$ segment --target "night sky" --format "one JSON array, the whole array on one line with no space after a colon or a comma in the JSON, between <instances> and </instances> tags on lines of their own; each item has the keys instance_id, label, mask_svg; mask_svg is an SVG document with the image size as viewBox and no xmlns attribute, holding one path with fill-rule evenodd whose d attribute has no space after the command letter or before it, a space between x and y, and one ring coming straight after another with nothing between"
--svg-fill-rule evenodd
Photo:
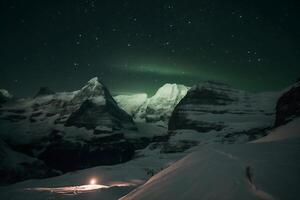
<instances>
[{"instance_id":1,"label":"night sky","mask_svg":"<svg viewBox=\"0 0 300 200\"><path fill-rule=\"evenodd\" d=\"M193 1L183 0L172 1L154 0L145 1L141 0L78 0L60 1L0 0L0 88L7 89L16 96L29 96L34 94L40 86L47 86L56 91L66 91L78 89L92 77L98 76L114 94L144 92L151 94L164 83L180 83L190 86L205 80L214 80L231 84L235 87L253 91L280 90L292 83L300 77L300 41L300 3L296 0L274 1L268 0L197 0Z\"/></svg>"}]
</instances>

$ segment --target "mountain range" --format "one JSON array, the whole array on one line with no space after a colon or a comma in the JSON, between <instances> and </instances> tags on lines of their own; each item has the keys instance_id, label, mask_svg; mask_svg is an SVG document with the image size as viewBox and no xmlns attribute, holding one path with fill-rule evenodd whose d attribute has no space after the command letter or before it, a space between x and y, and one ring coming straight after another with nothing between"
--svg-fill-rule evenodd
<instances>
[{"instance_id":1,"label":"mountain range","mask_svg":"<svg viewBox=\"0 0 300 200\"><path fill-rule=\"evenodd\" d=\"M285 191L276 193L275 188L271 185L272 175L283 169L282 175L288 183L298 184L297 180L292 179L297 170L292 162L299 158L298 148L300 104L300 86L298 82L282 91L274 92L252 93L234 88L226 84L210 81L199 83L192 87L176 84L165 84L151 97L144 93L140 94L112 96L105 85L97 78L92 78L79 91L57 93L46 87L42 87L34 97L22 99L13 98L6 90L1 90L0 113L0 174L4 178L0 181L3 185L27 179L57 176L48 180L57 185L69 179L67 173L79 170L78 178L96 171L104 176L103 183L109 184L113 181L124 181L136 186L107 190L107 199L114 199L116 193L125 200L130 199L151 199L163 196L167 199L174 199L177 192L187 185L192 189L175 199L192 199L206 194L208 199L213 196L220 198L224 195L228 197L243 199L273 199L277 197L285 197ZM285 152L291 156L281 161L290 163L292 175L275 159L276 155L284 158ZM14 188L35 187L36 183L30 181L18 184L14 187L6 186L12 196ZM216 191L223 191L222 185L215 184L222 179L226 185L226 191L216 194ZM273 167L260 163L257 159L271 163ZM31 194L17 193L13 199L18 199L23 195ZM41 179L38 183L47 185L47 179ZM258 178L254 180L249 174L254 174ZM287 191L293 191L296 187L290 187ZM207 189L198 190L197 186ZM287 195L285 199L294 199ZM270 154L262 153L273 150ZM49 197L45 195L36 199ZM230 169L236 169L231 174ZM137 190L130 191L139 186ZM267 170L268 172L255 170Z\"/></svg>"}]
</instances>

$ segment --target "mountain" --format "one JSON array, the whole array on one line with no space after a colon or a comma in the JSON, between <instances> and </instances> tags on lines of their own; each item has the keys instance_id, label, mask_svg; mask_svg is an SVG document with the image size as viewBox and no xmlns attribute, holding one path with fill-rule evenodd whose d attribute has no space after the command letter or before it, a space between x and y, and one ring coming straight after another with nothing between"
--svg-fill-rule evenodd
<instances>
[{"instance_id":1,"label":"mountain","mask_svg":"<svg viewBox=\"0 0 300 200\"><path fill-rule=\"evenodd\" d=\"M177 84L165 84L156 92L154 96L147 98L147 94L124 95L120 95L115 97L116 101L117 101L119 106L133 117L137 121L156 122L160 121L167 122L172 112L175 107L179 102L186 94L189 88L183 85Z\"/></svg>"},{"instance_id":2,"label":"mountain","mask_svg":"<svg viewBox=\"0 0 300 200\"><path fill-rule=\"evenodd\" d=\"M213 82L206 82L193 86L186 95L175 108L170 119L168 127L170 133L175 134L185 130L196 131L192 134L195 138L200 137L199 134L208 133L213 135L211 139L223 142L232 142L252 140L265 134L265 130L273 126L275 115L275 106L278 95L278 93L251 93L244 91L235 89L225 84Z\"/></svg>"},{"instance_id":3,"label":"mountain","mask_svg":"<svg viewBox=\"0 0 300 200\"><path fill-rule=\"evenodd\" d=\"M2 104L13 98L13 97L8 91L4 89L0 89L0 104Z\"/></svg>"},{"instance_id":4,"label":"mountain","mask_svg":"<svg viewBox=\"0 0 300 200\"><path fill-rule=\"evenodd\" d=\"M88 129L96 129L98 134L103 129L105 133L108 130L119 130L123 128L135 130L136 128L133 122L131 117L125 112L119 108L117 104L107 89L103 84L99 83L97 78L92 78L81 90L76 93L71 101L72 104L81 104L79 108L71 114L65 124L67 126L84 127Z\"/></svg>"},{"instance_id":5,"label":"mountain","mask_svg":"<svg viewBox=\"0 0 300 200\"><path fill-rule=\"evenodd\" d=\"M187 99L194 103L190 107L186 106L189 115L196 106L196 117L202 119L199 110L205 106L210 109L203 114L206 118L223 120L227 126L232 128L224 128L219 131L213 130L206 132L199 132L192 123L192 129L178 129L170 130L167 136L167 141L163 141L159 138L146 147L135 152L134 159L116 165L95 167L64 174L60 176L37 180L29 180L4 187L0 187L0 196L6 199L18 200L31 199L64 199L68 198L77 199L120 199L124 200L139 199L287 199L296 199L299 186L300 134L300 128L299 117L293 117L283 125L274 128L273 124L278 112L275 108L278 97L286 92L254 94L234 89L227 85L209 82L200 84L206 86L201 89L196 89L196 93L203 98L194 98ZM135 122L138 131L129 130L124 135L145 140L145 136L154 135L160 132L164 132L164 128L155 123ZM249 127L255 127L256 117L262 120L268 118L268 131L251 132L259 139L248 142ZM72 126L72 133L67 131L70 136L86 136L94 130ZM92 177L98 180L97 185L87 185ZM52 139L61 137L62 133L54 131ZM203 87L198 85L191 89L183 100L196 88ZM57 153L67 160L62 162L70 161L66 155ZM245 124L245 132L236 132L237 129L242 129ZM287 101L286 107L290 106L293 101ZM266 125L265 121L256 126ZM222 116L219 111L223 111L226 115ZM69 103L75 94L69 97ZM226 138L233 144L227 144ZM108 136L117 137L116 133ZM63 125L67 120L61 119ZM76 105L78 109L82 104ZM83 131L82 135L77 132ZM64 129L69 130L70 126ZM264 108L261 112L259 108ZM273 111L268 114L268 110ZM251 125L247 125L248 120ZM101 135L106 135L102 131ZM97 145L102 146L102 142ZM240 121L236 120L240 117Z\"/></svg>"},{"instance_id":6,"label":"mountain","mask_svg":"<svg viewBox=\"0 0 300 200\"><path fill-rule=\"evenodd\" d=\"M134 146L125 137L125 133L132 133L136 132L136 127L132 119L126 112L119 108L107 89L97 78L93 78L84 86L79 90L72 92L51 93L47 92L35 96L35 98L19 99L12 103L4 105L0 110L0 138L13 150L45 162L48 167L65 172L89 167L99 165L116 164L131 159L134 154Z\"/></svg>"},{"instance_id":7,"label":"mountain","mask_svg":"<svg viewBox=\"0 0 300 200\"><path fill-rule=\"evenodd\" d=\"M279 126L286 123L290 121L294 118L300 116L300 80L298 80L295 84L288 88L284 93L279 99L276 106L276 117L275 126Z\"/></svg>"}]
</instances>

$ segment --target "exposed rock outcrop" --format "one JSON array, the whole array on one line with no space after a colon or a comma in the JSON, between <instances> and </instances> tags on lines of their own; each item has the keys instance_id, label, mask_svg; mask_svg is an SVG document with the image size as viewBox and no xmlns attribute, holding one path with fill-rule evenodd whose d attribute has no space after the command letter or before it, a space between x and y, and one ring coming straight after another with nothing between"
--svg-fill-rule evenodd
<instances>
[{"instance_id":1,"label":"exposed rock outcrop","mask_svg":"<svg viewBox=\"0 0 300 200\"><path fill-rule=\"evenodd\" d=\"M34 98L45 96L55 94L55 92L53 92L50 88L46 87L40 87L39 91L37 93Z\"/></svg>"},{"instance_id":2,"label":"exposed rock outcrop","mask_svg":"<svg viewBox=\"0 0 300 200\"><path fill-rule=\"evenodd\" d=\"M298 81L285 92L284 92L282 96L278 99L276 107L276 116L275 127L277 127L286 123L290 121L296 117L300 117L300 80L298 80Z\"/></svg>"},{"instance_id":3,"label":"exposed rock outcrop","mask_svg":"<svg viewBox=\"0 0 300 200\"><path fill-rule=\"evenodd\" d=\"M277 94L273 93L268 93L254 94L232 88L228 85L214 82L206 82L197 85L191 88L186 95L175 108L170 119L168 128L170 132L174 132L185 129L194 130L200 133L216 133L221 135L224 140L228 140L236 134L246 136L250 140L255 137L249 133L264 135L264 130L271 127L274 120L274 111ZM258 129L263 131L253 131Z\"/></svg>"}]
</instances>

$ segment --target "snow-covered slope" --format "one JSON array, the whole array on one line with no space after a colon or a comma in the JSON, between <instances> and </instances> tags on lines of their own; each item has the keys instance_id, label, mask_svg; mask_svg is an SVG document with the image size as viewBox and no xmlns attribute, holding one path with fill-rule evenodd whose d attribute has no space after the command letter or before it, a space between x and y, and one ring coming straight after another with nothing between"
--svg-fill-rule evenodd
<instances>
[{"instance_id":1,"label":"snow-covered slope","mask_svg":"<svg viewBox=\"0 0 300 200\"><path fill-rule=\"evenodd\" d=\"M177 84L171 84L167 83L157 90L154 96L147 98L147 94L140 94L125 96L126 95L121 95L114 97L118 103L120 107L132 116L133 116L136 121L156 122L159 121L167 122L172 112L175 107L179 102L186 94L189 89L190 88L183 85Z\"/></svg>"},{"instance_id":2,"label":"snow-covered slope","mask_svg":"<svg viewBox=\"0 0 300 200\"><path fill-rule=\"evenodd\" d=\"M120 200L142 200L163 199L167 200L202 199L226 199L230 200L241 199L255 199L270 200L277 199L294 200L299 198L300 180L300 127L297 121L297 137L288 140L276 136L280 135L285 136L290 130L287 126L296 126L291 124L276 131L277 133L270 133L269 137L276 137L276 142L266 142L262 140L258 143L225 145L217 144L200 147L196 152L192 153L154 176L145 184L124 197ZM269 139L265 141L271 141L274 139Z\"/></svg>"},{"instance_id":3,"label":"snow-covered slope","mask_svg":"<svg viewBox=\"0 0 300 200\"><path fill-rule=\"evenodd\" d=\"M119 106L129 114L133 117L136 118L138 117L138 113L147 102L148 98L147 94L143 93L142 94L126 95L119 95L114 97Z\"/></svg>"},{"instance_id":4,"label":"snow-covered slope","mask_svg":"<svg viewBox=\"0 0 300 200\"><path fill-rule=\"evenodd\" d=\"M261 138L257 140L252 141L252 143L270 142L274 141L278 141L286 139L300 138L300 117L294 119L288 123L281 126L277 127L274 129L264 137Z\"/></svg>"},{"instance_id":5,"label":"snow-covered slope","mask_svg":"<svg viewBox=\"0 0 300 200\"><path fill-rule=\"evenodd\" d=\"M264 130L273 126L275 115L275 107L278 96L278 93L251 93L244 91L235 89L227 85L213 82L205 82L195 86L189 90L187 94L176 107L173 112L169 122L169 131L175 133L182 132L182 130L192 130L201 134L206 133L215 134L214 138L222 142L231 142L252 140L265 134Z\"/></svg>"},{"instance_id":6,"label":"snow-covered slope","mask_svg":"<svg viewBox=\"0 0 300 200\"><path fill-rule=\"evenodd\" d=\"M171 115L172 112L175 107L179 102L186 94L189 89L190 88L183 85L177 84L166 84L159 88L158 90L154 96L150 98L146 109L146 120L149 121L168 120Z\"/></svg>"}]
</instances>

